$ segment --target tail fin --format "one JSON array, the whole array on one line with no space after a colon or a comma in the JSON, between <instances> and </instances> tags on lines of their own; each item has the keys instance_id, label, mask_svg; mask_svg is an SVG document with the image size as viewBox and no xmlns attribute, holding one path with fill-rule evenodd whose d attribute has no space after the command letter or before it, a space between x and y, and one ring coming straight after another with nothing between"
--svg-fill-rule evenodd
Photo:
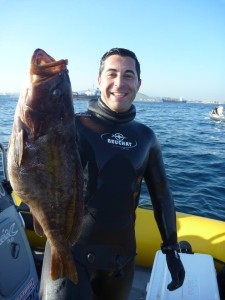
<instances>
[{"instance_id":1,"label":"tail fin","mask_svg":"<svg viewBox=\"0 0 225 300\"><path fill-rule=\"evenodd\" d=\"M78 277L74 259L68 247L68 251L61 253L55 248L51 247L51 275L52 280L56 280L60 278L64 278L65 277L71 280L74 284L78 284Z\"/></svg>"}]
</instances>

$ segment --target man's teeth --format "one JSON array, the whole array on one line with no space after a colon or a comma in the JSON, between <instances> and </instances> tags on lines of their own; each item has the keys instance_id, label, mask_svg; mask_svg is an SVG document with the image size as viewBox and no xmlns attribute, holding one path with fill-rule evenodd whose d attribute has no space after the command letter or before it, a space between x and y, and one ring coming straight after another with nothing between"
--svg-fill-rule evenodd
<instances>
[{"instance_id":1,"label":"man's teeth","mask_svg":"<svg viewBox=\"0 0 225 300\"><path fill-rule=\"evenodd\" d=\"M124 96L126 94L124 93L114 93L115 96Z\"/></svg>"}]
</instances>

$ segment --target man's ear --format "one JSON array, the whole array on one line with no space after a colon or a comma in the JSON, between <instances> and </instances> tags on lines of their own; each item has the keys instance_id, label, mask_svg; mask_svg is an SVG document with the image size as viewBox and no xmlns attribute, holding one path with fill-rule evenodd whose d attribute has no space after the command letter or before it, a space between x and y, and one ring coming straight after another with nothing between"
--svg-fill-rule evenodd
<instances>
[{"instance_id":1,"label":"man's ear","mask_svg":"<svg viewBox=\"0 0 225 300\"><path fill-rule=\"evenodd\" d=\"M99 75L98 80L98 84L100 87L101 81L101 77Z\"/></svg>"},{"instance_id":2,"label":"man's ear","mask_svg":"<svg viewBox=\"0 0 225 300\"><path fill-rule=\"evenodd\" d=\"M141 82L141 78L138 83L138 91L140 89L142 81Z\"/></svg>"}]
</instances>

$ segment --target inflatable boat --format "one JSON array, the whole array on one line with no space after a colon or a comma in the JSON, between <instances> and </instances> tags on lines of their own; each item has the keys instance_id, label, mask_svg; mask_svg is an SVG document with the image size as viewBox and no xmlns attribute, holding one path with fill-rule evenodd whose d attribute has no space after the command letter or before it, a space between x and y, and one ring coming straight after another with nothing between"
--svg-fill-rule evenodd
<instances>
[{"instance_id":1,"label":"inflatable boat","mask_svg":"<svg viewBox=\"0 0 225 300\"><path fill-rule=\"evenodd\" d=\"M180 251L187 255L191 256L192 254L205 255L210 255L213 261L213 269L215 269L215 276L218 280L218 288L222 294L225 287L225 222L199 216L192 215L180 212L176 212L177 218L178 239L180 246ZM154 218L153 210L148 206L143 206L136 209L136 229L137 251L135 276L133 286L129 300L146 299L147 290L150 280L152 268L157 254L160 250L161 239L157 225ZM19 208L26 225L26 234L33 253L43 253L46 239L38 237L33 230L32 217L26 207L22 203ZM200 268L202 268L201 272L205 272L204 277L207 278L207 269L205 265ZM204 298L204 300L219 299L225 299L214 297L212 299L210 294L208 298ZM191 298L175 298L171 297L170 299L193 299ZM212 281L208 284L211 290ZM194 300L203 299L201 298L193 298ZM40 264L40 260L34 260ZM188 264L193 267L192 262ZM166 299L168 298L158 298L157 299Z\"/></svg>"},{"instance_id":2,"label":"inflatable boat","mask_svg":"<svg viewBox=\"0 0 225 300\"><path fill-rule=\"evenodd\" d=\"M207 278L207 274L211 271L207 271L207 267L204 262L202 267L200 260L205 259L206 256L210 256L213 263L212 273L215 271L214 277L217 282L216 284L221 294L224 293L225 285L225 222L220 221L213 219L193 215L180 212L176 212L177 220L178 239L180 246L181 255L186 255L180 259L184 260L188 254L190 261L185 269L194 267L198 268L196 260L199 260L201 270L199 276L204 272L205 284L211 290L213 290L213 278L208 285ZM153 211L150 206L139 206L136 211L136 229L137 251L135 276L133 286L129 300L148 299L146 297L150 281L152 268L154 265L157 254L160 250L161 239L157 225L155 220ZM33 253L39 252L43 253L46 240L37 236L33 230L32 217L24 204L20 204L19 208L27 227L26 234ZM207 299L204 295L204 300L221 299L225 299L225 296L219 298L210 294ZM177 298L172 297L168 299L186 299L191 300L190 296L180 298L179 294ZM202 300L202 294L198 291L199 298L195 296L192 300ZM191 259L193 254L202 255L194 258L194 263ZM156 299L167 299L167 295L165 298L159 297ZM164 275L156 282L160 282ZM198 278L196 282L203 280ZM41 262L34 260L39 264ZM148 298L153 300L154 298ZM166 266L165 260L164 265ZM190 271L187 276L189 276Z\"/></svg>"},{"instance_id":3,"label":"inflatable boat","mask_svg":"<svg viewBox=\"0 0 225 300\"><path fill-rule=\"evenodd\" d=\"M212 257L218 279L224 284L225 280L224 273L225 267L225 222L193 215L177 212L178 240L181 246L181 252L194 253L209 255ZM129 300L146 299L147 289L151 276L151 272L155 259L157 253L160 249L161 238L154 217L153 210L149 207L138 207L136 211L136 229L137 251L135 276L133 286ZM34 262L37 270L34 274L37 286L37 277L36 272L40 277L41 271L41 267L46 239L37 236L33 229L33 222L32 217L27 206L22 203L16 209L11 205L10 218L17 219L18 210L21 214L25 225L26 240L30 243L26 247L28 254L30 267L33 272ZM19 198L14 194L14 198L18 204ZM4 258L4 265L7 269L7 263ZM0 296L0 299L14 299L12 298L5 298ZM30 251L33 255L33 261L30 255ZM37 293L37 287L36 288L35 293Z\"/></svg>"},{"instance_id":4,"label":"inflatable boat","mask_svg":"<svg viewBox=\"0 0 225 300\"><path fill-rule=\"evenodd\" d=\"M225 115L222 114L222 115L215 114L211 112L209 114L209 118L213 120L218 121L225 122Z\"/></svg>"}]
</instances>

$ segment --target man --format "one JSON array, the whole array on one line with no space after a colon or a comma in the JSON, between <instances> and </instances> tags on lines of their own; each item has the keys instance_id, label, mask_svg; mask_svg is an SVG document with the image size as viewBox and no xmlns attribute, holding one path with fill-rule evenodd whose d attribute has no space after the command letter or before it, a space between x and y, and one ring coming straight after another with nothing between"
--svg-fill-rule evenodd
<instances>
[{"instance_id":1,"label":"man","mask_svg":"<svg viewBox=\"0 0 225 300\"><path fill-rule=\"evenodd\" d=\"M41 286L41 293L42 299L70 299L89 300L93 299L122 300L127 300L132 284L136 251L135 232L135 210L138 204L142 179L146 182L152 202L156 221L163 241L162 249L166 256L168 267L171 273L172 281L168 286L168 290L174 290L183 284L185 273L182 263L177 252L178 249L175 212L173 199L171 194L165 172L160 146L153 131L148 127L134 120L136 112L133 102L141 85L140 72L140 65L134 53L126 49L113 48L102 57L100 65L98 82L102 97L97 101L90 101L87 113L76 115L76 123L81 160L83 165L85 182L84 187L85 209L81 235L77 244L72 249L78 272L79 283L75 286L67 279L58 280L54 282L49 278L49 261L50 255L48 245L46 249Z\"/></svg>"},{"instance_id":2,"label":"man","mask_svg":"<svg viewBox=\"0 0 225 300\"><path fill-rule=\"evenodd\" d=\"M219 105L217 109L217 114L220 116L224 115L223 114L223 106Z\"/></svg>"}]
</instances>

